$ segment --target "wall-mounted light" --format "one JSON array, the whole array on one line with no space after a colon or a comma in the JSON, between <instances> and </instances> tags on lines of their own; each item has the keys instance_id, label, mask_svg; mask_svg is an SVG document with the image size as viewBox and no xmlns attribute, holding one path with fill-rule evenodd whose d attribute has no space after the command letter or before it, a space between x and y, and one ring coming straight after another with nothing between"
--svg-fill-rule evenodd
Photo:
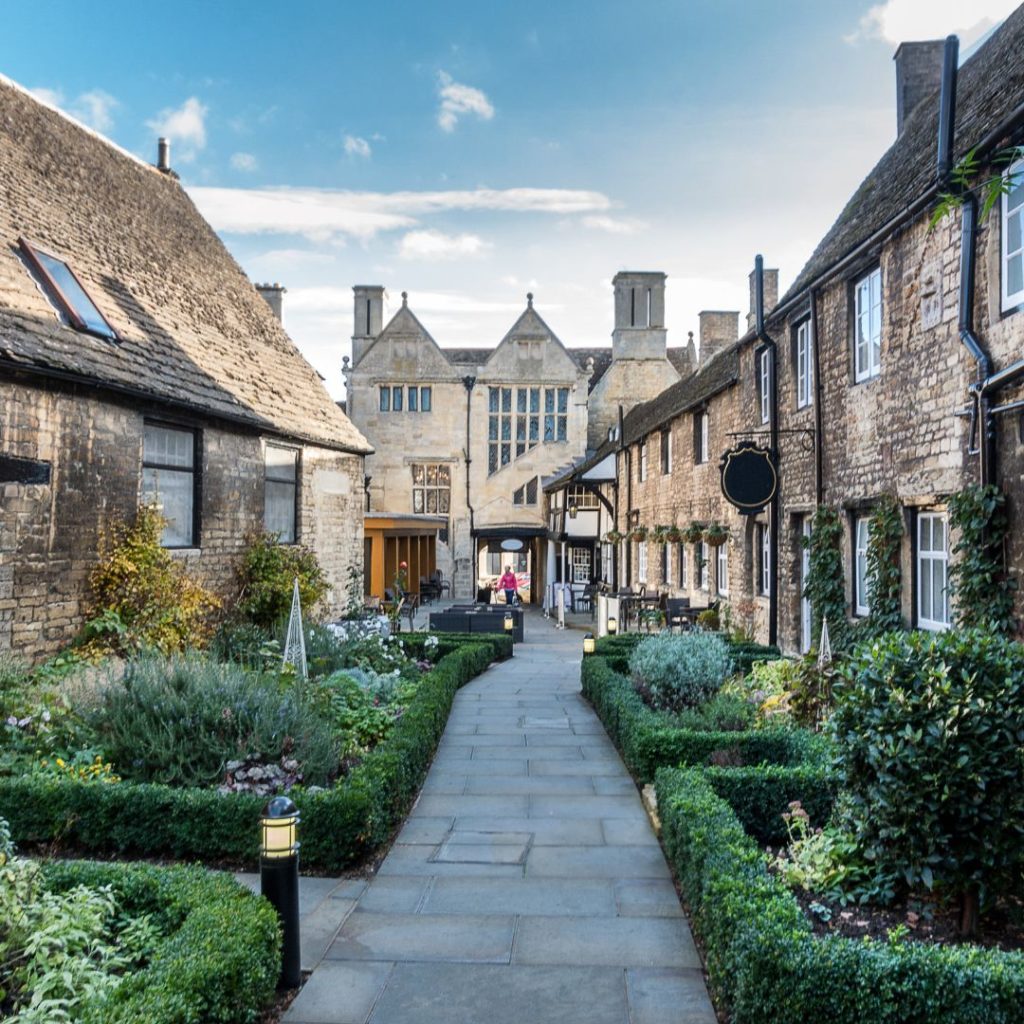
<instances>
[{"instance_id":1,"label":"wall-mounted light","mask_svg":"<svg viewBox=\"0 0 1024 1024\"><path fill-rule=\"evenodd\" d=\"M570 519L576 519L579 511L577 504L573 502L568 505L568 514Z\"/></svg>"}]
</instances>

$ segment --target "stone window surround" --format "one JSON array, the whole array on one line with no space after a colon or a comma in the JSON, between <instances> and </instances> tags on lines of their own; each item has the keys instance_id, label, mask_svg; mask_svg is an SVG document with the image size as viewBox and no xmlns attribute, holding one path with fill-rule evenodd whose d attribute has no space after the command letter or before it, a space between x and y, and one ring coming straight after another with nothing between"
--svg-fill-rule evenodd
<instances>
[{"instance_id":1,"label":"stone window surround","mask_svg":"<svg viewBox=\"0 0 1024 1024\"><path fill-rule=\"evenodd\" d=\"M1009 312L1024 305L1024 158L1010 166L1006 172L1006 177L1014 176L1015 180L1014 192L1020 194L1020 199L1012 209L1010 208L1011 196L1005 192L1001 198L1000 280L1001 312ZM1021 287L1010 292L1010 261L1015 261L1020 265ZM1011 225L1014 221L1016 225L1014 241L1016 247L1011 250Z\"/></svg>"},{"instance_id":2,"label":"stone window surround","mask_svg":"<svg viewBox=\"0 0 1024 1024\"><path fill-rule=\"evenodd\" d=\"M569 409L571 388L567 386L527 383L518 385L504 384L489 385L487 396L488 418L488 476L494 475L540 444L566 443L568 439Z\"/></svg>"}]
</instances>

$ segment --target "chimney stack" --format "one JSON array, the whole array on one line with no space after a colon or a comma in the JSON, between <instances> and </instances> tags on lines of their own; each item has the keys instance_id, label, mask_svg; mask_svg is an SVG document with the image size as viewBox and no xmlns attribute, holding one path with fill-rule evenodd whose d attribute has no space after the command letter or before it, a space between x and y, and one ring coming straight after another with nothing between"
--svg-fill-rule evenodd
<instances>
[{"instance_id":1,"label":"chimney stack","mask_svg":"<svg viewBox=\"0 0 1024 1024\"><path fill-rule=\"evenodd\" d=\"M165 173L169 172L171 168L169 156L170 144L168 139L162 137L158 139L158 152L157 169Z\"/></svg>"},{"instance_id":2,"label":"chimney stack","mask_svg":"<svg viewBox=\"0 0 1024 1024\"><path fill-rule=\"evenodd\" d=\"M767 269L763 270L764 291L763 295L764 311L766 315L777 305L779 296L778 289L778 269ZM751 330L755 327L756 319L756 269L749 274L749 311L746 319L747 330Z\"/></svg>"},{"instance_id":3,"label":"chimney stack","mask_svg":"<svg viewBox=\"0 0 1024 1024\"><path fill-rule=\"evenodd\" d=\"M740 315L738 311L705 311L699 312L699 356L701 368L705 365L718 353L737 341L739 337L738 327Z\"/></svg>"},{"instance_id":4,"label":"chimney stack","mask_svg":"<svg viewBox=\"0 0 1024 1024\"><path fill-rule=\"evenodd\" d=\"M271 283L259 284L255 284L255 288L261 296L268 304L277 320L283 323L283 295L287 289L278 282Z\"/></svg>"},{"instance_id":5,"label":"chimney stack","mask_svg":"<svg viewBox=\"0 0 1024 1024\"><path fill-rule=\"evenodd\" d=\"M941 83L945 46L945 40L930 40L915 42L905 42L900 45L895 54L897 94L897 136L901 135L907 120L916 107L925 99L939 89Z\"/></svg>"}]
</instances>

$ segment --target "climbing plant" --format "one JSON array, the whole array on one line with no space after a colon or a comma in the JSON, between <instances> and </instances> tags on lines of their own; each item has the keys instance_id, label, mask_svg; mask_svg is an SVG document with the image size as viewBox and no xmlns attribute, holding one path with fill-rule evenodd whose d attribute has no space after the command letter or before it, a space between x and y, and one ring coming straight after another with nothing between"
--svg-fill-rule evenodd
<instances>
[{"instance_id":1,"label":"climbing plant","mask_svg":"<svg viewBox=\"0 0 1024 1024\"><path fill-rule=\"evenodd\" d=\"M901 606L901 574L900 557L903 526L899 505L892 495L883 495L869 520L867 550L866 554L868 591L870 596L870 612L866 628L874 636L904 628Z\"/></svg>"},{"instance_id":2,"label":"climbing plant","mask_svg":"<svg viewBox=\"0 0 1024 1024\"><path fill-rule=\"evenodd\" d=\"M977 627L1008 635L1014 632L1016 623L1013 613L1013 595L1018 582L1008 576L1004 568L1003 546L1008 530L1005 495L996 486L972 484L951 496L948 503L951 527L959 532L958 540L952 550L953 560L949 570L950 595L954 599L957 624L961 627Z\"/></svg>"},{"instance_id":3,"label":"climbing plant","mask_svg":"<svg viewBox=\"0 0 1024 1024\"><path fill-rule=\"evenodd\" d=\"M838 512L826 506L819 506L813 516L811 536L802 542L809 548L809 563L804 595L811 602L812 622L812 642L816 648L820 638L823 617L828 619L830 641L834 651L843 650L848 645L849 631L841 551L842 527Z\"/></svg>"}]
</instances>

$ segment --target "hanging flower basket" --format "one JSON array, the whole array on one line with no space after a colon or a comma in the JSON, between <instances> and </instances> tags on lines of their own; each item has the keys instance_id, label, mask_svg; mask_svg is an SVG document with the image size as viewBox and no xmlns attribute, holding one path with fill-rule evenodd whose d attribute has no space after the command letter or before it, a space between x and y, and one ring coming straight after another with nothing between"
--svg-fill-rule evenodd
<instances>
[{"instance_id":1,"label":"hanging flower basket","mask_svg":"<svg viewBox=\"0 0 1024 1024\"><path fill-rule=\"evenodd\" d=\"M624 536L622 532L613 529L607 532L605 536L606 543L617 544L623 540Z\"/></svg>"},{"instance_id":2,"label":"hanging flower basket","mask_svg":"<svg viewBox=\"0 0 1024 1024\"><path fill-rule=\"evenodd\" d=\"M729 538L730 534L728 528L717 522L712 522L703 530L703 539L710 547L718 547L724 544Z\"/></svg>"},{"instance_id":3,"label":"hanging flower basket","mask_svg":"<svg viewBox=\"0 0 1024 1024\"><path fill-rule=\"evenodd\" d=\"M665 536L666 542L671 543L679 543L683 537L683 533L678 526L674 525L667 528Z\"/></svg>"},{"instance_id":4,"label":"hanging flower basket","mask_svg":"<svg viewBox=\"0 0 1024 1024\"><path fill-rule=\"evenodd\" d=\"M669 527L662 525L658 525L653 529L650 539L655 543L662 544L667 543Z\"/></svg>"},{"instance_id":5,"label":"hanging flower basket","mask_svg":"<svg viewBox=\"0 0 1024 1024\"><path fill-rule=\"evenodd\" d=\"M632 529L629 535L631 540L638 542L646 541L648 534L648 530L646 526L637 526Z\"/></svg>"},{"instance_id":6,"label":"hanging flower basket","mask_svg":"<svg viewBox=\"0 0 1024 1024\"><path fill-rule=\"evenodd\" d=\"M704 532L704 525L697 522L693 522L682 531L683 539L689 544L696 544L703 540Z\"/></svg>"}]
</instances>

